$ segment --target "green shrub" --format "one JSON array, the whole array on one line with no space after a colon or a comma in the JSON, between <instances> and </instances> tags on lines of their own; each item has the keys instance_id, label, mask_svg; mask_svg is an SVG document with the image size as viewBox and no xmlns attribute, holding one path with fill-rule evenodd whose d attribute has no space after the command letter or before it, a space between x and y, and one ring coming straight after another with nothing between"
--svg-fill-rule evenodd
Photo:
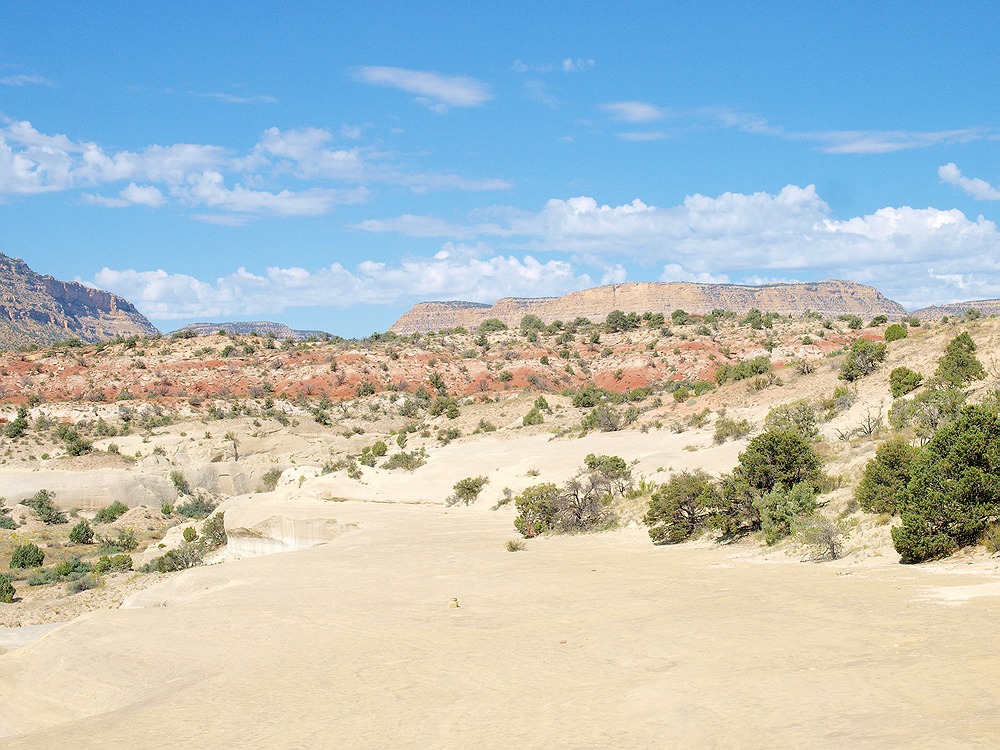
<instances>
[{"instance_id":1,"label":"green shrub","mask_svg":"<svg viewBox=\"0 0 1000 750\"><path fill-rule=\"evenodd\" d=\"M33 497L27 500L23 501L23 504L32 509L40 520L49 525L64 524L68 522L68 518L65 513L57 509L53 501L55 493L46 489L40 489Z\"/></svg>"},{"instance_id":2,"label":"green shrub","mask_svg":"<svg viewBox=\"0 0 1000 750\"><path fill-rule=\"evenodd\" d=\"M745 419L736 420L727 416L723 413L718 416L715 423L715 430L713 439L715 443L720 444L725 442L730 439L737 440L749 435L753 430L753 425L749 420Z\"/></svg>"},{"instance_id":3,"label":"green shrub","mask_svg":"<svg viewBox=\"0 0 1000 750\"><path fill-rule=\"evenodd\" d=\"M115 554L110 556L101 556L93 566L93 571L100 574L112 572L125 572L133 569L133 561L130 555L126 554Z\"/></svg>"},{"instance_id":4,"label":"green shrub","mask_svg":"<svg viewBox=\"0 0 1000 750\"><path fill-rule=\"evenodd\" d=\"M516 530L528 539L550 531L554 526L561 499L561 493L558 487L553 483L543 483L527 487L520 495L515 498L515 505L517 512L514 523Z\"/></svg>"},{"instance_id":5,"label":"green shrub","mask_svg":"<svg viewBox=\"0 0 1000 750\"><path fill-rule=\"evenodd\" d=\"M738 456L738 464L733 473L735 478L764 493L769 491L779 484L791 487L803 482L815 487L820 478L821 460L809 440L798 431L786 429L765 432L752 439L745 450Z\"/></svg>"},{"instance_id":6,"label":"green shrub","mask_svg":"<svg viewBox=\"0 0 1000 750\"><path fill-rule=\"evenodd\" d=\"M5 426L4 434L9 438L14 439L22 437L28 428L28 410L23 406L18 408L17 417Z\"/></svg>"},{"instance_id":7,"label":"green shrub","mask_svg":"<svg viewBox=\"0 0 1000 750\"><path fill-rule=\"evenodd\" d=\"M821 460L809 440L795 430L766 431L751 440L747 447L739 456L737 465L731 474L720 481L717 502L708 522L727 536L734 536L761 529L762 522L760 500L777 486L794 487L801 483L814 490L818 490L821 482Z\"/></svg>"},{"instance_id":8,"label":"green shrub","mask_svg":"<svg viewBox=\"0 0 1000 750\"><path fill-rule=\"evenodd\" d=\"M224 512L220 512L211 516L203 523L202 528L201 540L209 551L223 547L227 544L228 538L225 528L224 516Z\"/></svg>"},{"instance_id":9,"label":"green shrub","mask_svg":"<svg viewBox=\"0 0 1000 750\"><path fill-rule=\"evenodd\" d=\"M193 527L189 526L184 528L182 534L184 542L194 542L198 537L196 530Z\"/></svg>"},{"instance_id":10,"label":"green shrub","mask_svg":"<svg viewBox=\"0 0 1000 750\"><path fill-rule=\"evenodd\" d=\"M81 545L92 544L94 537L94 532L87 519L82 519L72 528L69 534L69 541L74 544Z\"/></svg>"},{"instance_id":11,"label":"green shrub","mask_svg":"<svg viewBox=\"0 0 1000 750\"><path fill-rule=\"evenodd\" d=\"M615 456L587 454L583 468L561 488L550 482L528 487L514 500L517 511L515 527L524 537L531 537L551 531L560 532L590 531L608 527L615 522L615 515L611 507L614 500L622 497L635 486L630 467L622 458Z\"/></svg>"},{"instance_id":12,"label":"green shrub","mask_svg":"<svg viewBox=\"0 0 1000 750\"><path fill-rule=\"evenodd\" d=\"M114 538L100 538L101 545L99 551L100 554L115 554L134 551L138 546L138 541L134 532L130 529L124 529L119 531L118 535Z\"/></svg>"},{"instance_id":13,"label":"green shrub","mask_svg":"<svg viewBox=\"0 0 1000 750\"><path fill-rule=\"evenodd\" d=\"M202 495L198 495L185 502L176 506L175 511L179 514L186 517L199 519L204 518L211 514L218 505Z\"/></svg>"},{"instance_id":14,"label":"green shrub","mask_svg":"<svg viewBox=\"0 0 1000 750\"><path fill-rule=\"evenodd\" d=\"M841 364L839 377L844 381L852 382L873 372L878 366L887 357L888 351L887 345L882 342L874 342L860 337L853 344Z\"/></svg>"},{"instance_id":15,"label":"green shrub","mask_svg":"<svg viewBox=\"0 0 1000 750\"><path fill-rule=\"evenodd\" d=\"M586 417L581 420L581 427L585 430L598 429L603 432L612 432L621 430L634 422L640 415L639 409L633 405L624 411L603 404L593 409Z\"/></svg>"},{"instance_id":16,"label":"green shrub","mask_svg":"<svg viewBox=\"0 0 1000 750\"><path fill-rule=\"evenodd\" d=\"M805 514L811 514L816 508L816 495L814 489L808 483L802 482L788 489L779 484L754 502L760 514L761 526L767 544L772 545L781 539L791 535L795 518Z\"/></svg>"},{"instance_id":17,"label":"green shrub","mask_svg":"<svg viewBox=\"0 0 1000 750\"><path fill-rule=\"evenodd\" d=\"M141 571L147 573L157 572L164 573L187 569L201 564L204 559L204 550L200 544L184 544L175 549L170 550L163 555L154 559L142 567Z\"/></svg>"},{"instance_id":18,"label":"green shrub","mask_svg":"<svg viewBox=\"0 0 1000 750\"><path fill-rule=\"evenodd\" d=\"M908 337L908 328L898 323L890 324L885 330L884 335L886 342L892 342Z\"/></svg>"},{"instance_id":19,"label":"green shrub","mask_svg":"<svg viewBox=\"0 0 1000 750\"><path fill-rule=\"evenodd\" d=\"M119 501L114 501L109 505L99 510L94 517L94 522L98 524L105 524L113 522L128 511L128 506Z\"/></svg>"},{"instance_id":20,"label":"green shrub","mask_svg":"<svg viewBox=\"0 0 1000 750\"><path fill-rule=\"evenodd\" d=\"M533 407L522 419L522 424L525 426L529 426L538 425L544 423L544 417L541 411L537 407Z\"/></svg>"},{"instance_id":21,"label":"green shrub","mask_svg":"<svg viewBox=\"0 0 1000 750\"><path fill-rule=\"evenodd\" d=\"M191 494L191 489L182 472L175 470L170 472L170 479L179 495L187 495Z\"/></svg>"},{"instance_id":22,"label":"green shrub","mask_svg":"<svg viewBox=\"0 0 1000 750\"><path fill-rule=\"evenodd\" d=\"M282 469L274 468L267 471L263 476L260 483L259 492L271 492L275 490L282 473Z\"/></svg>"},{"instance_id":23,"label":"green shrub","mask_svg":"<svg viewBox=\"0 0 1000 750\"><path fill-rule=\"evenodd\" d=\"M764 430L769 431L794 430L807 439L812 440L818 436L818 420L815 407L806 400L799 400L790 403L777 406L769 411L764 422Z\"/></svg>"},{"instance_id":24,"label":"green shrub","mask_svg":"<svg viewBox=\"0 0 1000 750\"><path fill-rule=\"evenodd\" d=\"M390 456L383 466L383 468L391 470L401 468L407 471L413 471L426 463L426 451L422 448L410 452L400 451Z\"/></svg>"},{"instance_id":25,"label":"green shrub","mask_svg":"<svg viewBox=\"0 0 1000 750\"><path fill-rule=\"evenodd\" d=\"M521 318L519 326L521 332L526 334L539 331L545 329L545 324L539 316L532 314L527 314Z\"/></svg>"},{"instance_id":26,"label":"green shrub","mask_svg":"<svg viewBox=\"0 0 1000 750\"><path fill-rule=\"evenodd\" d=\"M912 461L907 485L898 494L897 504L903 524L891 531L894 546L904 562L918 562L948 555L960 547L976 543L989 522L1000 516L1000 418L996 411L980 406L966 406L956 421L939 429Z\"/></svg>"},{"instance_id":27,"label":"green shrub","mask_svg":"<svg viewBox=\"0 0 1000 750\"><path fill-rule=\"evenodd\" d=\"M641 320L640 316L635 313L625 313L620 310L615 310L607 315L604 325L606 331L614 332L626 331L637 327Z\"/></svg>"},{"instance_id":28,"label":"green shrub","mask_svg":"<svg viewBox=\"0 0 1000 750\"><path fill-rule=\"evenodd\" d=\"M430 416L435 417L443 414L449 419L456 419L460 414L460 410L457 402L454 398L437 396L427 409Z\"/></svg>"},{"instance_id":29,"label":"green shrub","mask_svg":"<svg viewBox=\"0 0 1000 750\"><path fill-rule=\"evenodd\" d=\"M0 497L0 529L15 529L15 523L13 519L10 515L10 509L5 507L5 498Z\"/></svg>"},{"instance_id":30,"label":"green shrub","mask_svg":"<svg viewBox=\"0 0 1000 750\"><path fill-rule=\"evenodd\" d=\"M929 383L927 389L910 399L896 399L888 415L890 425L896 432L911 427L922 442L930 438L935 431L957 419L966 400L967 396L961 389L953 387L939 387L943 382Z\"/></svg>"},{"instance_id":31,"label":"green shrub","mask_svg":"<svg viewBox=\"0 0 1000 750\"><path fill-rule=\"evenodd\" d=\"M509 327L497 318L487 318L480 323L478 327L478 331L487 333L507 330Z\"/></svg>"},{"instance_id":32,"label":"green shrub","mask_svg":"<svg viewBox=\"0 0 1000 750\"><path fill-rule=\"evenodd\" d=\"M652 495L643 521L648 527L649 536L654 543L674 543L687 540L706 522L712 509L717 503L717 489L715 483L708 474L701 470L674 474L666 484L660 486Z\"/></svg>"},{"instance_id":33,"label":"green shrub","mask_svg":"<svg viewBox=\"0 0 1000 750\"><path fill-rule=\"evenodd\" d=\"M38 567L43 564L45 556L45 552L35 544L31 543L27 543L14 548L10 562L10 569L19 568L24 569Z\"/></svg>"},{"instance_id":34,"label":"green shrub","mask_svg":"<svg viewBox=\"0 0 1000 750\"><path fill-rule=\"evenodd\" d=\"M967 332L963 332L949 343L944 354L939 360L935 376L955 386L960 387L974 380L984 379L985 375L985 370L982 364L975 355L977 348L976 344Z\"/></svg>"},{"instance_id":35,"label":"green shrub","mask_svg":"<svg viewBox=\"0 0 1000 750\"><path fill-rule=\"evenodd\" d=\"M505 542L505 549L510 552L515 552L524 550L526 546L522 540L510 539Z\"/></svg>"},{"instance_id":36,"label":"green shrub","mask_svg":"<svg viewBox=\"0 0 1000 750\"><path fill-rule=\"evenodd\" d=\"M892 369L889 377L891 394L894 398L898 398L916 389L922 383L923 377L920 373L903 366Z\"/></svg>"},{"instance_id":37,"label":"green shrub","mask_svg":"<svg viewBox=\"0 0 1000 750\"><path fill-rule=\"evenodd\" d=\"M878 447L874 457L866 464L863 476L855 491L854 497L863 511L870 513L883 513L896 514L896 494L907 484L911 463L919 450L899 437L888 440Z\"/></svg>"},{"instance_id":38,"label":"green shrub","mask_svg":"<svg viewBox=\"0 0 1000 750\"><path fill-rule=\"evenodd\" d=\"M8 576L0 574L0 603L8 604L13 603L16 594L16 590Z\"/></svg>"},{"instance_id":39,"label":"green shrub","mask_svg":"<svg viewBox=\"0 0 1000 750\"><path fill-rule=\"evenodd\" d=\"M67 590L69 594L79 593L84 591L102 587L104 582L99 576L88 573L70 582L67 586Z\"/></svg>"},{"instance_id":40,"label":"green shrub","mask_svg":"<svg viewBox=\"0 0 1000 750\"><path fill-rule=\"evenodd\" d=\"M467 477L455 483L453 487L454 494L446 500L446 505L462 504L469 505L477 500L482 490L489 481L488 477L482 475L475 477Z\"/></svg>"},{"instance_id":41,"label":"green shrub","mask_svg":"<svg viewBox=\"0 0 1000 750\"><path fill-rule=\"evenodd\" d=\"M761 356L752 359L743 361L734 365L728 364L721 365L716 371L715 380L720 386L730 381L738 381L773 372L773 366L769 356Z\"/></svg>"}]
</instances>

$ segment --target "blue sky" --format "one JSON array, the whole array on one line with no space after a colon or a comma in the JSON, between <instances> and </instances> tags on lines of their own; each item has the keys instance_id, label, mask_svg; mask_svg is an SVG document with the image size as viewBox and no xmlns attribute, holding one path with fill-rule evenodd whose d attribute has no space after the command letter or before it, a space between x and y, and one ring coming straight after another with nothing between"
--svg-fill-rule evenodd
<instances>
[{"instance_id":1,"label":"blue sky","mask_svg":"<svg viewBox=\"0 0 1000 750\"><path fill-rule=\"evenodd\" d=\"M121 3L80 1L11 4L0 29L0 252L24 258L37 271L93 284L126 296L163 331L196 321L267 319L354 336L387 329L401 312L420 300L455 299L489 302L503 296L546 296L618 281L684 280L737 283L845 278L869 283L910 308L932 303L1000 297L1000 73L994 59L1000 16L990 2L542 3L527 9L520 3L259 3Z\"/></svg>"}]
</instances>

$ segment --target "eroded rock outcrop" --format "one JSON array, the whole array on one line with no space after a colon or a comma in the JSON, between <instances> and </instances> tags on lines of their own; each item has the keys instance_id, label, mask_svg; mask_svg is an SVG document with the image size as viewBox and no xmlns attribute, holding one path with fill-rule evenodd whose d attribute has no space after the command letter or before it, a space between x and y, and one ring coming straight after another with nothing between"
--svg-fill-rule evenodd
<instances>
[{"instance_id":1,"label":"eroded rock outcrop","mask_svg":"<svg viewBox=\"0 0 1000 750\"><path fill-rule=\"evenodd\" d=\"M93 342L134 335L147 336L156 335L158 331L130 302L119 296L75 282L67 282L36 273L21 258L12 258L0 253L0 349L32 344L43 345L72 338Z\"/></svg>"}]
</instances>

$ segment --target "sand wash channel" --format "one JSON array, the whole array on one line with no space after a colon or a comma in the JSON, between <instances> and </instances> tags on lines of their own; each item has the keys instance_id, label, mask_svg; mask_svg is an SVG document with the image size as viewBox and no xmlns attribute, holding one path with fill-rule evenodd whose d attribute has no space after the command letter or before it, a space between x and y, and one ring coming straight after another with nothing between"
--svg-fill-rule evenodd
<instances>
[{"instance_id":1,"label":"sand wash channel","mask_svg":"<svg viewBox=\"0 0 1000 750\"><path fill-rule=\"evenodd\" d=\"M694 545L653 548L640 528L586 536L534 540L524 552L510 554L502 543L511 536L510 515L488 509L350 502L315 504L315 514L355 528L311 549L226 562L185 572L135 595L131 609L96 611L54 630L29 646L0 657L0 747L161 747L216 746L239 747L806 747L988 747L1000 740L993 713L1000 698L1000 636L995 626L1000 600L993 596L940 597L948 588L978 586L994 579L952 567L771 564L736 559L728 549Z\"/></svg>"}]
</instances>

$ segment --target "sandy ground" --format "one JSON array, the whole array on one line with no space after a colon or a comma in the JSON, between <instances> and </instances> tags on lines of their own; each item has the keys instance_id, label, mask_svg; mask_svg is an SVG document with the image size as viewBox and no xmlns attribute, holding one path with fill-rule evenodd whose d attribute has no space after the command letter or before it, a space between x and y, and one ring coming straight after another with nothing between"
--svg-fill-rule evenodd
<instances>
[{"instance_id":1,"label":"sandy ground","mask_svg":"<svg viewBox=\"0 0 1000 750\"><path fill-rule=\"evenodd\" d=\"M532 540L523 552L507 553L503 542L512 536L508 510L344 502L325 504L322 512L356 528L312 549L226 562L177 575L132 597L130 608L89 613L0 658L0 747L287 747L642 747L769 748L996 747L1000 739L993 712L1000 699L1000 634L995 627L1000 591L997 573L959 564L917 567L753 563L708 544L654 548L639 528L597 535Z\"/></svg>"}]
</instances>

